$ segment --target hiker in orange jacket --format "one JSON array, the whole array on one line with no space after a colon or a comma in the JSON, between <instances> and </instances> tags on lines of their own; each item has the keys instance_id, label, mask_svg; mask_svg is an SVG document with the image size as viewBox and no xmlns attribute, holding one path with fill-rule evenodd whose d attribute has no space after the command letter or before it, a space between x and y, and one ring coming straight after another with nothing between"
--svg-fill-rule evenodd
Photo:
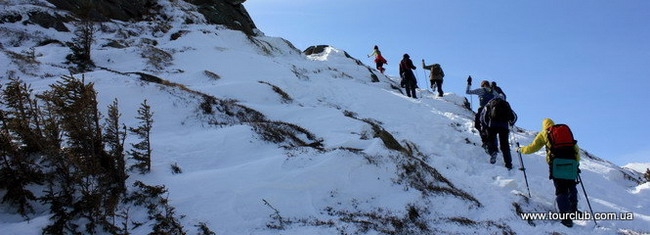
<instances>
[{"instance_id":1,"label":"hiker in orange jacket","mask_svg":"<svg viewBox=\"0 0 650 235\"><path fill-rule=\"evenodd\" d=\"M387 64L387 62L385 58L381 55L381 51L379 49L377 45L375 45L372 54L368 55L368 57L375 56L375 60L374 61L376 64L376 69L380 71L383 74L385 70L383 67L384 64Z\"/></svg>"}]
</instances>

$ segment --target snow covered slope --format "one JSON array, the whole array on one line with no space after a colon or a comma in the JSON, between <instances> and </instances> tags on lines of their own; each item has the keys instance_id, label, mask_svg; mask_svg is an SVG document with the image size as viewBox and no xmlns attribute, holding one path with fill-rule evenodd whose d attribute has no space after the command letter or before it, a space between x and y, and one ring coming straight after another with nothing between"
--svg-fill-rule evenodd
<instances>
[{"instance_id":1,"label":"snow covered slope","mask_svg":"<svg viewBox=\"0 0 650 235\"><path fill-rule=\"evenodd\" d=\"M648 170L646 169L650 169L650 163L630 163L623 166L626 168L632 169L639 172L644 173Z\"/></svg>"},{"instance_id":2,"label":"snow covered slope","mask_svg":"<svg viewBox=\"0 0 650 235\"><path fill-rule=\"evenodd\" d=\"M578 221L574 228L566 228L555 221L523 221L517 213L554 211L554 190L542 152L524 156L532 196L529 200L520 171L507 172L501 159L494 165L488 163L488 156L480 146L480 138L473 128L473 112L466 109L464 96L450 93L439 99L425 90L418 90L420 99L414 100L403 95L396 80L368 68L339 49L328 47L323 53L306 56L283 39L263 36L249 37L241 32L203 24L185 24L172 18L169 31L160 32L154 23L106 23L97 34L91 57L98 68L83 75L86 81L95 83L102 110L117 97L127 126L136 126L135 113L142 100L147 99L154 112L153 147L153 171L146 175L131 174L129 182L140 180L149 184L165 184L169 189L169 201L185 217L182 221L190 234L196 233L194 224L205 222L218 234L416 234L519 233L525 234L568 233L599 234L650 232L650 186L640 183L640 174L582 152L581 172L595 212L634 212L633 221L600 221L597 229L591 221ZM38 46L44 40L70 41L73 34L18 23L0 24L0 30L9 35L2 37L0 59L2 82L6 83L10 73L31 84L35 91L42 91L68 72L65 57L71 50L57 42ZM5 212L0 217L0 234L38 234L49 222L45 209L28 220ZM528 145L536 132L518 129L513 132L513 140ZM165 5L171 15L193 14L191 6ZM134 230L132 234L147 234L151 227L144 225ZM171 174L170 165L177 163L183 174ZM580 191L580 210L589 210ZM120 43L124 48L111 47L109 43ZM372 82L374 74L380 82Z\"/></svg>"}]
</instances>

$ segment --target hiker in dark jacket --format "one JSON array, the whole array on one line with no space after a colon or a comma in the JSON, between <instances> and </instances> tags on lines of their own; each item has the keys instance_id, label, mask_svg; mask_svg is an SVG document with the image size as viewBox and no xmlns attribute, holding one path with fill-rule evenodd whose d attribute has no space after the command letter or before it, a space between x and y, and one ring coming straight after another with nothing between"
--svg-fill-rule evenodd
<instances>
[{"instance_id":1,"label":"hiker in dark jacket","mask_svg":"<svg viewBox=\"0 0 650 235\"><path fill-rule=\"evenodd\" d=\"M445 75L440 65L440 64L425 65L425 62L423 58L422 63L422 65L423 69L432 71L430 73L430 77L431 87L433 91L435 91L437 86L438 93L438 97L442 97L443 96L443 92L442 88L443 78Z\"/></svg>"},{"instance_id":2,"label":"hiker in dark jacket","mask_svg":"<svg viewBox=\"0 0 650 235\"><path fill-rule=\"evenodd\" d=\"M508 170L512 170L512 161L511 152L509 146L509 127L515 123L517 119L517 116L506 101L500 97L497 97L493 99L485 106L481 115L481 124L487 131L487 142L488 152L491 157L490 160L491 165L496 163L496 157L498 152L497 147L497 134L498 136L498 145L502 153L505 165Z\"/></svg>"},{"instance_id":3,"label":"hiker in dark jacket","mask_svg":"<svg viewBox=\"0 0 650 235\"><path fill-rule=\"evenodd\" d=\"M473 95L479 95L479 107L477 112L475 116L475 127L479 132L483 145L482 145L487 151L487 129L482 127L480 120L480 116L483 109L486 104L496 96L494 92L490 87L490 83L484 79L481 83L481 87L477 89L470 90L471 84L471 75L468 79L468 84L466 90L466 94Z\"/></svg>"},{"instance_id":4,"label":"hiker in dark jacket","mask_svg":"<svg viewBox=\"0 0 650 235\"><path fill-rule=\"evenodd\" d=\"M499 87L498 87L496 82L494 80L491 84L491 87L495 92L497 94L503 99L506 100L506 96L502 89Z\"/></svg>"},{"instance_id":5,"label":"hiker in dark jacket","mask_svg":"<svg viewBox=\"0 0 650 235\"><path fill-rule=\"evenodd\" d=\"M400 63L399 70L402 81L401 83L406 90L407 96L417 99L416 92L415 94L415 89L417 86L417 81L414 74L412 70L415 70L416 68L413 64L408 54L404 54L403 59Z\"/></svg>"}]
</instances>

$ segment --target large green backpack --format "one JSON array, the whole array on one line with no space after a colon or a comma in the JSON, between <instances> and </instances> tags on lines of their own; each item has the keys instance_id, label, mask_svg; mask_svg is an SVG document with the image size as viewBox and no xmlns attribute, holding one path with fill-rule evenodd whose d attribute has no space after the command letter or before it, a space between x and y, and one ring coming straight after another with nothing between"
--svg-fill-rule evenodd
<instances>
[{"instance_id":1,"label":"large green backpack","mask_svg":"<svg viewBox=\"0 0 650 235\"><path fill-rule=\"evenodd\" d=\"M576 142L570 129L567 125L559 124L548 128L547 131L547 136L551 147L550 150L550 178L574 180L577 178L579 164L576 156L577 154L575 148Z\"/></svg>"}]
</instances>

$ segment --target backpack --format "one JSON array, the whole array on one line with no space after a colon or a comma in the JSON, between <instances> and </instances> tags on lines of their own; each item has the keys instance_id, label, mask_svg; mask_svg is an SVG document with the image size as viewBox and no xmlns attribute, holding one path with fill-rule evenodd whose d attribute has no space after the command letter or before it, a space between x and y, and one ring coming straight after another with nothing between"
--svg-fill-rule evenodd
<instances>
[{"instance_id":1,"label":"backpack","mask_svg":"<svg viewBox=\"0 0 650 235\"><path fill-rule=\"evenodd\" d=\"M486 115L488 118L489 123L495 122L504 123L514 122L516 118L508 102L500 98L494 98L486 105L487 107L486 111L487 111Z\"/></svg>"},{"instance_id":2,"label":"backpack","mask_svg":"<svg viewBox=\"0 0 650 235\"><path fill-rule=\"evenodd\" d=\"M441 79L445 76L443 71L440 65L438 64L434 64L431 70L432 76L436 78L437 79Z\"/></svg>"},{"instance_id":3,"label":"backpack","mask_svg":"<svg viewBox=\"0 0 650 235\"><path fill-rule=\"evenodd\" d=\"M547 133L548 140L550 144L550 178L574 180L577 178L579 162L576 158L576 154L575 146L577 142L574 138L570 128L564 124L559 124L548 128Z\"/></svg>"}]
</instances>

